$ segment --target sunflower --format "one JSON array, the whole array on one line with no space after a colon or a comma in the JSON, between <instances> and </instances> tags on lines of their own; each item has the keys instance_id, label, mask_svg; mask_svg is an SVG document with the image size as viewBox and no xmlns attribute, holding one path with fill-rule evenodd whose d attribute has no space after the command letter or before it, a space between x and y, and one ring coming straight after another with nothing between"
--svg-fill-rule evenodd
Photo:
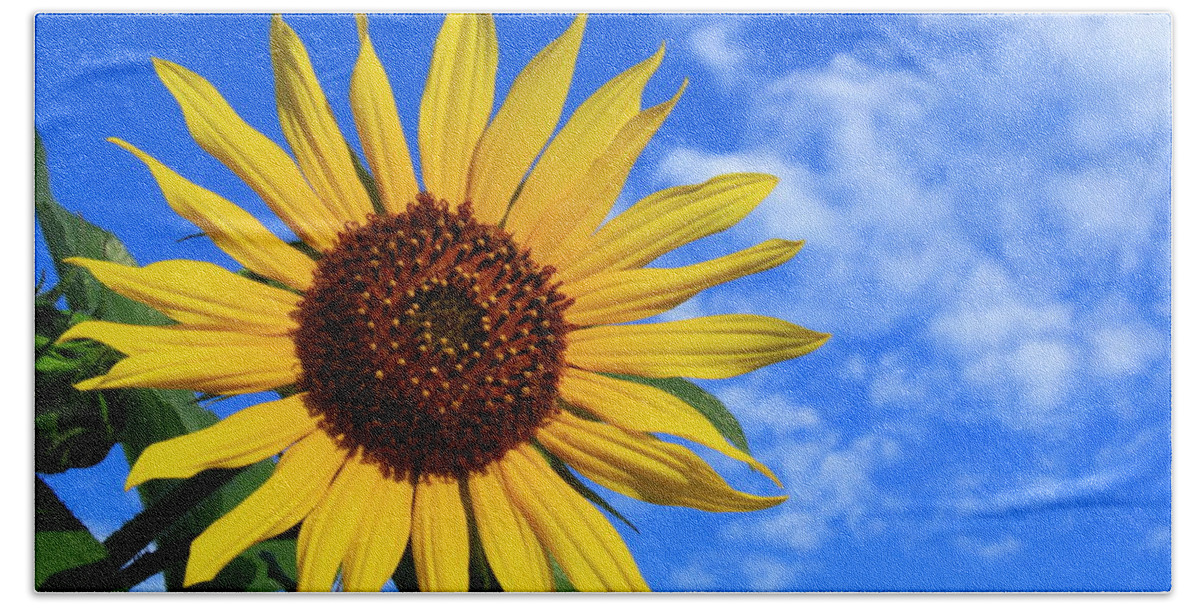
<instances>
[{"instance_id":1,"label":"sunflower","mask_svg":"<svg viewBox=\"0 0 1200 608\"><path fill-rule=\"evenodd\" d=\"M439 32L420 108L418 138L423 188L418 184L390 86L361 16L357 21L361 49L351 78L350 103L369 174L365 174L335 120L300 38L279 16L272 18L270 38L278 113L291 154L244 122L209 82L181 66L155 58L156 73L178 102L193 139L246 182L301 240L290 245L233 202L194 184L126 141L112 140L148 165L168 203L247 270L239 275L207 262L171 260L138 267L72 258L115 292L159 309L177 323L159 328L92 321L74 326L62 339L96 339L127 355L104 375L81 382L79 388L155 387L223 395L278 391L284 398L247 407L209 428L149 446L131 468L127 488L155 478L187 478L205 469L239 467L281 454L274 473L259 489L197 536L190 548L184 585L208 581L247 547L301 524L297 544L298 588L328 591L340 576L345 590L380 590L410 545L417 579L422 590L466 590L471 534L475 534L500 585L507 590L553 590L552 559L579 590L646 590L646 584L615 527L549 464L555 458L604 487L648 502L722 512L764 509L785 500L735 491L698 455L654 433L674 435L738 459L779 483L769 469L729 443L705 416L667 391L633 378L726 378L811 352L829 337L774 318L741 314L630 324L668 310L707 287L779 265L792 257L803 243L778 239L707 262L680 268L644 268L666 251L734 225L773 189L775 177L741 172L651 194L604 224L632 164L680 97L642 110L642 90L662 60L664 48L601 86L556 133L586 21L582 16L528 64L492 116L498 50L494 24L489 16L450 15Z\"/></svg>"}]
</instances>

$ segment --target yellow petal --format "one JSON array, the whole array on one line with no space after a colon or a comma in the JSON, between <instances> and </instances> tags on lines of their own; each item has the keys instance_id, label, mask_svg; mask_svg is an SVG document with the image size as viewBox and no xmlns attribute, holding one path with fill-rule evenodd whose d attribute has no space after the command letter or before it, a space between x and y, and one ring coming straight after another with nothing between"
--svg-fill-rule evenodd
<instances>
[{"instance_id":1,"label":"yellow petal","mask_svg":"<svg viewBox=\"0 0 1200 608\"><path fill-rule=\"evenodd\" d=\"M468 15L454 14L447 16L436 41L426 86L420 107L419 146L425 187L435 198L448 200L452 207L462 203L465 197L467 176L472 156L492 110L498 57L498 47L494 23L490 15Z\"/></svg>"},{"instance_id":2,"label":"yellow petal","mask_svg":"<svg viewBox=\"0 0 1200 608\"><path fill-rule=\"evenodd\" d=\"M400 122L391 86L383 67L375 52L368 33L366 17L360 14L357 18L361 50L351 78L350 101L365 156L374 178L384 210L394 213L402 212L408 203L414 201L419 190L413 169L411 156Z\"/></svg>"},{"instance_id":3,"label":"yellow petal","mask_svg":"<svg viewBox=\"0 0 1200 608\"><path fill-rule=\"evenodd\" d=\"M333 478L347 457L324 432L312 432L285 452L271 477L258 489L233 509L211 525L193 541L185 573L184 585L188 586L213 579L225 565L251 545L284 532L308 515L325 494Z\"/></svg>"},{"instance_id":4,"label":"yellow petal","mask_svg":"<svg viewBox=\"0 0 1200 608\"><path fill-rule=\"evenodd\" d=\"M686 79L673 98L639 114L623 127L603 155L595 161L581 180L566 190L546 208L526 243L543 263L555 265L578 256L586 238L593 233L608 213L623 187L629 172L644 148L671 112L687 85Z\"/></svg>"},{"instance_id":5,"label":"yellow petal","mask_svg":"<svg viewBox=\"0 0 1200 608\"><path fill-rule=\"evenodd\" d=\"M566 32L540 52L517 77L496 116L484 133L475 152L469 175L467 197L472 202L475 215L481 222L497 224L501 221L517 188L537 154L542 150L558 123L571 80L586 18L580 15Z\"/></svg>"},{"instance_id":6,"label":"yellow petal","mask_svg":"<svg viewBox=\"0 0 1200 608\"><path fill-rule=\"evenodd\" d=\"M215 331L174 326L138 326L99 321L87 321L74 326L59 337L59 342L76 339L91 339L104 343L129 356L112 367L106 374L79 382L75 386L80 390L129 387L174 388L205 391L216 394L235 394L268 390L293 383L298 377L299 365L292 340L283 336L263 336L238 332Z\"/></svg>"},{"instance_id":7,"label":"yellow petal","mask_svg":"<svg viewBox=\"0 0 1200 608\"><path fill-rule=\"evenodd\" d=\"M279 400L254 405L237 412L207 428L150 445L141 454L133 466L127 479L125 489L128 490L150 479L176 478L188 478L204 470L214 468L236 468L254 463L279 453L317 429L317 419L310 416L303 402L303 393Z\"/></svg>"},{"instance_id":8,"label":"yellow petal","mask_svg":"<svg viewBox=\"0 0 1200 608\"><path fill-rule=\"evenodd\" d=\"M252 271L300 290L310 287L316 264L312 259L278 238L249 213L218 195L187 180L160 162L125 141L109 137L109 141L129 151L146 164L158 183L168 203L177 213L197 226L225 252Z\"/></svg>"},{"instance_id":9,"label":"yellow petal","mask_svg":"<svg viewBox=\"0 0 1200 608\"><path fill-rule=\"evenodd\" d=\"M104 375L75 383L77 390L88 390L122 388L150 388L190 390L222 395L243 394L272 390L293 384L298 380L300 370L290 340L275 338L271 348L257 346L245 348L231 347L188 348L135 354L119 361Z\"/></svg>"},{"instance_id":10,"label":"yellow petal","mask_svg":"<svg viewBox=\"0 0 1200 608\"><path fill-rule=\"evenodd\" d=\"M780 482L770 469L749 455L730 444L706 417L673 395L648 385L608 377L568 367L563 372L559 387L564 400L589 412L604 421L628 430L651 433L666 433L690 440L715 450L727 456L746 463L782 487Z\"/></svg>"},{"instance_id":11,"label":"yellow petal","mask_svg":"<svg viewBox=\"0 0 1200 608\"><path fill-rule=\"evenodd\" d=\"M822 345L829 336L775 318L753 315L731 314L660 323L592 327L569 333L566 358L571 365L591 371L631 374L648 377L672 377L679 376L712 379L726 378L748 372L770 364L807 354Z\"/></svg>"},{"instance_id":12,"label":"yellow petal","mask_svg":"<svg viewBox=\"0 0 1200 608\"><path fill-rule=\"evenodd\" d=\"M649 591L626 545L611 524L585 499L565 484L538 453L527 443L514 449L498 463L507 494L527 520L541 544L554 556L575 588L580 591Z\"/></svg>"},{"instance_id":13,"label":"yellow petal","mask_svg":"<svg viewBox=\"0 0 1200 608\"><path fill-rule=\"evenodd\" d=\"M375 485L382 477L378 466L364 463L357 456L353 456L345 463L322 500L302 524L297 543L297 591L330 591L335 580L339 567L366 514L371 511L369 500Z\"/></svg>"},{"instance_id":14,"label":"yellow petal","mask_svg":"<svg viewBox=\"0 0 1200 608\"><path fill-rule=\"evenodd\" d=\"M564 127L553 139L532 170L517 199L513 204L505 225L520 243L528 238L548 206L559 198L563 191L581 180L600 156L608 149L620 130L641 111L641 96L646 83L661 63L665 49L661 47L654 55L612 79L586 100L573 114Z\"/></svg>"},{"instance_id":15,"label":"yellow petal","mask_svg":"<svg viewBox=\"0 0 1200 608\"><path fill-rule=\"evenodd\" d=\"M702 263L680 268L642 268L596 274L562 286L563 294L573 298L575 302L566 312L566 320L578 326L621 323L646 318L669 310L705 289L721 283L772 268L790 259L799 251L804 242L773 239L743 251Z\"/></svg>"},{"instance_id":16,"label":"yellow petal","mask_svg":"<svg viewBox=\"0 0 1200 608\"><path fill-rule=\"evenodd\" d=\"M102 283L117 293L155 308L177 321L192 327L232 331L243 331L270 336L288 336L297 325L289 316L301 300L298 295L238 276L214 264L185 260L169 260L138 268L109 262L79 258L69 258L64 261L87 269Z\"/></svg>"},{"instance_id":17,"label":"yellow petal","mask_svg":"<svg viewBox=\"0 0 1200 608\"><path fill-rule=\"evenodd\" d=\"M276 353L290 350L291 340L286 337L274 337L234 332L193 329L177 325L167 326L151 326L131 325L102 321L85 321L70 328L57 339L59 343L76 339L90 339L102 342L127 355L136 355L167 351L188 351L195 348L210 348L223 346L249 349L258 348Z\"/></svg>"},{"instance_id":18,"label":"yellow petal","mask_svg":"<svg viewBox=\"0 0 1200 608\"><path fill-rule=\"evenodd\" d=\"M412 538L414 563L419 586L422 591L468 591L469 541L466 516L457 480L430 477L416 484L412 518Z\"/></svg>"},{"instance_id":19,"label":"yellow petal","mask_svg":"<svg viewBox=\"0 0 1200 608\"><path fill-rule=\"evenodd\" d=\"M274 15L270 32L270 46L275 75L275 88L279 117L283 132L305 176L315 192L343 223L350 221L365 223L366 216L374 210L365 189L356 172L349 147L343 137L314 72L308 55L300 39L279 15Z\"/></svg>"},{"instance_id":20,"label":"yellow petal","mask_svg":"<svg viewBox=\"0 0 1200 608\"><path fill-rule=\"evenodd\" d=\"M199 145L227 166L252 188L281 219L304 241L320 250L327 250L335 244L337 235L343 228L343 222L334 209L328 208L312 190L293 160L276 144L243 121L211 84L201 77L177 64L155 58L154 64L159 77L180 105L190 133Z\"/></svg>"},{"instance_id":21,"label":"yellow petal","mask_svg":"<svg viewBox=\"0 0 1200 608\"><path fill-rule=\"evenodd\" d=\"M667 252L687 243L729 228L746 216L778 184L778 178L764 174L740 173L719 176L699 185L683 186L667 189L648 196L603 226L579 246L577 259L563 259L557 276L565 283L600 272L639 268Z\"/></svg>"},{"instance_id":22,"label":"yellow petal","mask_svg":"<svg viewBox=\"0 0 1200 608\"><path fill-rule=\"evenodd\" d=\"M343 561L343 589L347 591L378 592L392 576L407 546L411 529L411 513L413 497L413 486L407 481L381 477L375 484L368 513L359 521L359 529Z\"/></svg>"},{"instance_id":23,"label":"yellow petal","mask_svg":"<svg viewBox=\"0 0 1200 608\"><path fill-rule=\"evenodd\" d=\"M468 485L476 524L484 551L492 570L504 591L517 591L534 592L554 590L553 579L545 553L525 518L512 503L502 484L497 464L492 462L484 473L472 475Z\"/></svg>"},{"instance_id":24,"label":"yellow petal","mask_svg":"<svg viewBox=\"0 0 1200 608\"><path fill-rule=\"evenodd\" d=\"M690 507L705 511L720 512L749 511L772 507L785 501L787 496L761 497L734 490L704 461L684 447L664 442L644 433L632 433L607 424L582 420L565 412L538 430L537 439L548 449L586 477L610 489L653 504Z\"/></svg>"}]
</instances>

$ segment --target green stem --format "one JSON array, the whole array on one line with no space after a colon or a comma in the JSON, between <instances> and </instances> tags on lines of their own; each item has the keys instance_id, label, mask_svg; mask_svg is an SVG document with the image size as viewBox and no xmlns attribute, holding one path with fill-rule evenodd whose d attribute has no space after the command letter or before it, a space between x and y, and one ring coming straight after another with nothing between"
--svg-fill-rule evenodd
<instances>
[{"instance_id":1,"label":"green stem","mask_svg":"<svg viewBox=\"0 0 1200 608\"><path fill-rule=\"evenodd\" d=\"M56 573L44 581L41 590L78 591L112 591L124 589L140 582L163 567L171 553L184 553L176 548L166 552L159 550L140 558L126 569L121 569L189 511L243 471L244 467L237 469L213 469L205 471L179 484L160 500L138 514L103 542L108 556L103 560ZM147 566L153 566L154 570L147 570Z\"/></svg>"}]
</instances>

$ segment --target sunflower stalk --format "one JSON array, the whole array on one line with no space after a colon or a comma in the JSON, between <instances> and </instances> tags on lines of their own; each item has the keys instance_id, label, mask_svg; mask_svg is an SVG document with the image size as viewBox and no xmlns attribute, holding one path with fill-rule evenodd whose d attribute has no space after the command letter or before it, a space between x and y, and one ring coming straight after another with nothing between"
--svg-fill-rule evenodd
<instances>
[{"instance_id":1,"label":"sunflower stalk","mask_svg":"<svg viewBox=\"0 0 1200 608\"><path fill-rule=\"evenodd\" d=\"M213 469L205 471L180 484L151 506L141 512L106 539L103 544L108 556L100 561L56 573L47 579L42 587L46 589L74 589L96 591L113 591L127 589L162 569L176 557L181 557L186 543L177 542L148 553L143 553L150 543L161 536L197 505L245 470L244 466L238 469Z\"/></svg>"},{"instance_id":2,"label":"sunflower stalk","mask_svg":"<svg viewBox=\"0 0 1200 608\"><path fill-rule=\"evenodd\" d=\"M188 548L186 543L173 543L150 551L144 552L114 575L110 587L114 590L130 589L159 572L163 571L171 564L186 558Z\"/></svg>"}]
</instances>

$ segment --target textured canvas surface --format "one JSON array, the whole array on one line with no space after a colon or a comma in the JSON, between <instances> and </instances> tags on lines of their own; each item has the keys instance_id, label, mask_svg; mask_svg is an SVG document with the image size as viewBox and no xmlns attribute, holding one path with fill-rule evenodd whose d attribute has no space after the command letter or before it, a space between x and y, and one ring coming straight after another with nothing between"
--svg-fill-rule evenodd
<instances>
[{"instance_id":1,"label":"textured canvas surface","mask_svg":"<svg viewBox=\"0 0 1200 608\"><path fill-rule=\"evenodd\" d=\"M560 117L540 120L560 131L594 92L665 45L665 56L620 126L686 88L645 148L603 157L637 162L566 184L527 175L525 190L546 184L548 205L607 199L610 221L656 192L728 175L765 174L778 179L737 224L640 264L671 269L706 262L776 239L804 240L799 252L674 302L646 318L589 317L583 325L670 323L716 315L761 315L832 335L812 351L794 331L770 348L733 331L708 345L745 369L707 373L671 358L702 338L645 339L616 349L612 366L572 353L585 338L564 332L568 360L593 371L689 378L737 418L750 454L778 477L783 489L735 458L673 434L661 438L690 449L739 492L788 500L744 509L711 507L720 490L663 491L657 502L700 501L707 509L649 504L613 478L644 473L628 466L607 477L573 466L583 485L565 490L609 524L648 587L660 591L1163 591L1171 589L1171 289L1172 19L1167 13L1123 14L669 14L588 16ZM301 168L319 198L328 201L297 144L280 109L302 103L278 101L271 15L90 15L39 15L35 22L35 124L44 152L44 181L57 204L91 224L88 229L39 198L34 273L43 290L67 284L77 294L54 292L37 314L38 497L37 584L68 566L96 566L76 579L92 585L107 552L120 556L133 591L174 589L183 583L189 541L269 476L274 451L176 529L127 524L170 492L165 484L126 491L127 453L280 397L263 391L214 399L184 391L176 407L109 389L103 406L70 386L107 370L118 355L92 350L51 353L53 340L82 315L136 324L156 322L112 304L101 285L63 276L62 252L125 263L118 240L137 264L198 259L234 272L249 265L175 211L143 161L105 138L120 138L191 182L238 205L284 241L299 236L254 184L196 142L158 58L205 78L244 121ZM421 184L488 198L486 184L521 181L532 155L508 177L483 177L468 185L429 171L485 157L468 121L451 122L433 137L422 114L442 15L371 15L368 26ZM285 15L328 101L334 124L378 192L381 171L351 98L360 42L353 15ZM469 87L484 122L499 123L505 97L534 57L573 26L571 15L500 15L494 20L497 54L492 101ZM277 590L296 585L297 520L234 561L217 580L227 590ZM513 517L534 522L533 552L552 555L554 582L589 589L584 572L537 524L534 508L509 494ZM480 499L466 506L472 585L496 584L516 559L479 545ZM397 577L384 590L458 571L438 535L422 550L415 535L405 565L422 580ZM571 241L553 227L599 211L585 206L527 221L516 242L541 252ZM612 279L612 307L649 293L674 294L665 273ZM159 533L155 559L131 574L127 563ZM461 132L465 153L429 155ZM557 265L581 264L587 247L556 257ZM742 448L728 424L716 428L736 453ZM357 521L383 520L378 512L347 509ZM149 533L139 544L112 534L119 530ZM243 138L233 140L256 162L265 158ZM310 154L316 167L331 167L328 150ZM506 227L520 226L520 191ZM275 64L289 58L275 33ZM580 541L573 545L586 555L604 545ZM315 552L338 553L331 541L312 544ZM128 354L149 340L140 338L115 350ZM178 274L202 293L214 285ZM460 85L479 71L466 70L448 80ZM469 444L456 452L492 457Z\"/></svg>"}]
</instances>

